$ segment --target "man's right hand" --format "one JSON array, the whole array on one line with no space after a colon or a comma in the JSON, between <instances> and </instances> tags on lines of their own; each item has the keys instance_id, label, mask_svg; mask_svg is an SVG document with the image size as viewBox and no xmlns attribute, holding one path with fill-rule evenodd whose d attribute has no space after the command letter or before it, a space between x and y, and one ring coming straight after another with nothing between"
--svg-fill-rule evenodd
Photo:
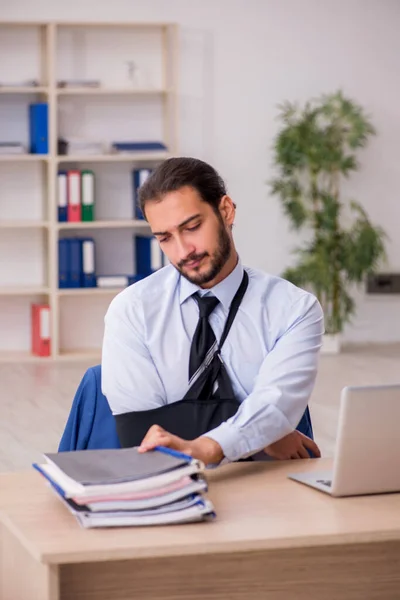
<instances>
[{"instance_id":1,"label":"man's right hand","mask_svg":"<svg viewBox=\"0 0 400 600\"><path fill-rule=\"evenodd\" d=\"M308 450L309 450L313 453L314 457L320 457L321 455L320 451L316 443L310 438L296 430L282 438L276 442L271 444L264 449L264 452L272 458L279 460L310 458Z\"/></svg>"}]
</instances>

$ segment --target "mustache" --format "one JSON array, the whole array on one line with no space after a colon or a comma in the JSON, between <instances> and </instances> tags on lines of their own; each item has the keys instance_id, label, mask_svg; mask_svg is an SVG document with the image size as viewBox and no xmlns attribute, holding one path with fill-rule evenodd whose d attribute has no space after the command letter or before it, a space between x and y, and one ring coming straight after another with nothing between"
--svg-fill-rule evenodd
<instances>
[{"instance_id":1,"label":"mustache","mask_svg":"<svg viewBox=\"0 0 400 600\"><path fill-rule=\"evenodd\" d=\"M186 259L184 259L177 264L178 268L180 268L184 267L188 263L200 260L209 255L207 251L202 254L193 254L189 255Z\"/></svg>"}]
</instances>

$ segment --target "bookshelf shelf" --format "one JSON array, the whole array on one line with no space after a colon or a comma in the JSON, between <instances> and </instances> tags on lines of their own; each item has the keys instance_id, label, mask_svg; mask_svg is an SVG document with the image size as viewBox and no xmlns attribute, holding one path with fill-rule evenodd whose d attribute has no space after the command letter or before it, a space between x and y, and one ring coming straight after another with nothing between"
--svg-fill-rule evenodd
<instances>
[{"instance_id":1,"label":"bookshelf shelf","mask_svg":"<svg viewBox=\"0 0 400 600\"><path fill-rule=\"evenodd\" d=\"M33 154L0 154L0 162L28 162L49 161L49 155Z\"/></svg>"},{"instance_id":2,"label":"bookshelf shelf","mask_svg":"<svg viewBox=\"0 0 400 600\"><path fill-rule=\"evenodd\" d=\"M117 294L125 288L121 287L119 288L71 288L59 289L56 294L61 297L74 296L112 296Z\"/></svg>"},{"instance_id":3,"label":"bookshelf shelf","mask_svg":"<svg viewBox=\"0 0 400 600\"><path fill-rule=\"evenodd\" d=\"M50 288L46 287L34 287L36 286L28 287L11 286L9 287L0 287L0 296L12 296L16 297L21 296L29 296L46 295L50 295Z\"/></svg>"},{"instance_id":4,"label":"bookshelf shelf","mask_svg":"<svg viewBox=\"0 0 400 600\"><path fill-rule=\"evenodd\" d=\"M0 94L22 94L26 95L37 94L49 94L49 88L42 86L3 86L5 87L0 86Z\"/></svg>"},{"instance_id":5,"label":"bookshelf shelf","mask_svg":"<svg viewBox=\"0 0 400 600\"><path fill-rule=\"evenodd\" d=\"M137 153L93 155L88 154L86 155L61 155L57 156L56 161L59 163L76 163L115 162L129 162L133 163L137 162L160 161L166 159L172 155L167 152L137 152Z\"/></svg>"},{"instance_id":6,"label":"bookshelf shelf","mask_svg":"<svg viewBox=\"0 0 400 600\"><path fill-rule=\"evenodd\" d=\"M33 229L48 228L50 225L50 223L46 221L27 221L23 220L3 221L0 220L0 229Z\"/></svg>"},{"instance_id":7,"label":"bookshelf shelf","mask_svg":"<svg viewBox=\"0 0 400 600\"><path fill-rule=\"evenodd\" d=\"M125 96L149 96L154 95L156 96L170 93L170 90L166 89L146 88L148 89L123 88L117 89L119 88L92 87L77 87L75 88L57 88L56 94L60 96L71 96L75 95L92 96L114 95L116 96L120 95Z\"/></svg>"},{"instance_id":8,"label":"bookshelf shelf","mask_svg":"<svg viewBox=\"0 0 400 600\"><path fill-rule=\"evenodd\" d=\"M57 226L59 230L68 230L91 229L114 229L127 228L129 229L133 228L144 229L149 229L149 226L147 222L142 220L99 220L95 221L91 221L71 223L67 222L60 222Z\"/></svg>"},{"instance_id":9,"label":"bookshelf shelf","mask_svg":"<svg viewBox=\"0 0 400 600\"><path fill-rule=\"evenodd\" d=\"M90 234L96 242L96 263L100 273L134 273L134 236L151 234L147 222L134 219L132 170L136 168L150 169L158 163L177 154L178 86L178 26L173 23L0 22L0 52L12 59L0 67L0 102L7 110L0 113L0 126L4 141L16 140L29 149L29 128L28 105L32 102L46 102L48 106L48 154L0 154L0 265L0 331L5 325L10 338L18 323L18 335L2 346L0 362L21 362L78 361L91 363L100 360L104 315L110 300L125 288L81 288L59 289L58 272L59 239ZM95 177L95 216L105 218L94 221L58 222L58 171L92 170ZM58 154L59 138L102 140L103 148L110 148L114 141L161 141L168 150L97 154ZM51 357L36 357L30 353L30 303L40 300L50 305ZM99 87L78 83L99 80ZM133 77L131 67L133 58L138 69ZM7 322L8 310L12 311L13 325ZM70 81L68 86L60 88L59 81ZM24 85L32 81L38 82L38 86ZM29 285L44 280L46 285ZM10 240L14 251L7 249ZM87 350L78 349L82 344Z\"/></svg>"}]
</instances>

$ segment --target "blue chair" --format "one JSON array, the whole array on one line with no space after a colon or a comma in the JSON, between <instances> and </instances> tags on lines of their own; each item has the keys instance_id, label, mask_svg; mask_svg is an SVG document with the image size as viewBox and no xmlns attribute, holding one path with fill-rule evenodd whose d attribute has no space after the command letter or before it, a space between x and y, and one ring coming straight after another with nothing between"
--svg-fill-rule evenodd
<instances>
[{"instance_id":1,"label":"blue chair","mask_svg":"<svg viewBox=\"0 0 400 600\"><path fill-rule=\"evenodd\" d=\"M114 419L107 401L101 390L101 366L97 365L87 370L79 386L73 401L72 407L58 448L58 452L91 449L107 449L120 448Z\"/></svg>"},{"instance_id":2,"label":"blue chair","mask_svg":"<svg viewBox=\"0 0 400 600\"><path fill-rule=\"evenodd\" d=\"M120 444L116 429L115 421L106 398L101 391L101 364L87 369L75 395L69 417L58 448L58 452L91 449L107 449L120 448ZM308 406L297 428L302 433L313 439L313 430Z\"/></svg>"}]
</instances>

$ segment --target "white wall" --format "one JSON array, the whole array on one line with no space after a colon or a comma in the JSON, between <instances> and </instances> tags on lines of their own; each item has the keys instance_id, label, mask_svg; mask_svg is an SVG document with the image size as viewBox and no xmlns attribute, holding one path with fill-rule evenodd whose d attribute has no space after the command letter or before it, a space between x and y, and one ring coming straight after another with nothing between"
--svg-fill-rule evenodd
<instances>
[{"instance_id":1,"label":"white wall","mask_svg":"<svg viewBox=\"0 0 400 600\"><path fill-rule=\"evenodd\" d=\"M236 230L237 242L244 262L278 274L290 261L290 249L298 240L289 231L277 200L270 197L266 183L271 177L271 145L276 129L277 104L286 99L303 101L318 94L341 88L370 111L379 133L361 157L362 169L346 187L346 192L363 203L373 220L385 228L390 238L387 269L400 271L400 200L398 187L400 123L400 72L398 61L400 54L400 3L396 0L182 0L68 0L15 0L11 3L0 0L2 20L20 20L175 21L181 25L181 83L180 136L182 153L195 155L212 162L226 179L231 194L239 206ZM400 298L368 298L360 294L358 316L345 334L350 341L400 341Z\"/></svg>"}]
</instances>

